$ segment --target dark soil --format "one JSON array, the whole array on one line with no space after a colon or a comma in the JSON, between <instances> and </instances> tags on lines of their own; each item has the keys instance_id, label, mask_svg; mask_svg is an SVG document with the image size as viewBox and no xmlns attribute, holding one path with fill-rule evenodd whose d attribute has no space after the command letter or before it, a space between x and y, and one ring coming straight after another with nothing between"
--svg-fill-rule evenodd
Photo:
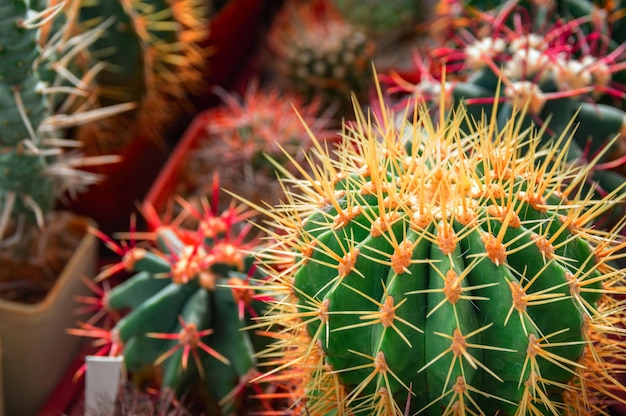
<instances>
[{"instance_id":1,"label":"dark soil","mask_svg":"<svg viewBox=\"0 0 626 416\"><path fill-rule=\"evenodd\" d=\"M0 299L29 304L35 304L43 300L56 281L87 231L87 219L68 212L55 212L48 216L45 228L41 229L35 226L30 227L23 231L19 239L8 247L0 247Z\"/></svg>"}]
</instances>

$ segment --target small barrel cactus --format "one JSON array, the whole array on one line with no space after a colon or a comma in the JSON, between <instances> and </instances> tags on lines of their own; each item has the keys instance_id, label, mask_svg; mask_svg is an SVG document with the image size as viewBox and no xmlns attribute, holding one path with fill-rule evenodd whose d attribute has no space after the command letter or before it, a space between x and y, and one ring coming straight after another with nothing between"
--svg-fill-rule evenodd
<instances>
[{"instance_id":1,"label":"small barrel cactus","mask_svg":"<svg viewBox=\"0 0 626 416\"><path fill-rule=\"evenodd\" d=\"M354 93L359 97L364 97L370 85L371 73L370 63L375 48L364 32L357 30L347 23L329 0L308 0L300 2L286 2L276 17L268 35L268 44L276 64L276 68L286 89L294 91L309 100L317 96L322 98L325 102L340 105L349 101L350 94Z\"/></svg>"},{"instance_id":2,"label":"small barrel cactus","mask_svg":"<svg viewBox=\"0 0 626 416\"><path fill-rule=\"evenodd\" d=\"M233 206L219 214L206 203L204 212L199 212L182 201L187 210L180 214L197 216L197 229L184 229L175 222L162 224L154 211L146 207L146 219L154 230L149 236L151 246L143 246L133 241L119 244L98 232L107 245L123 258L121 262L104 269L94 280L98 281L126 270L134 275L108 291L92 283L88 283L99 296L81 299L95 313L88 321L80 323L78 328L67 330L72 334L94 338L102 346L99 355L123 355L126 369L133 374L141 374L153 368L158 375L156 382L160 388L174 391L178 397L200 388L208 409L220 409L221 414L237 414L237 405L250 380L258 374L255 350L266 346L262 335L241 329L253 323L250 319L261 314L266 303L247 288L257 282L249 253L254 247L254 242L245 240L250 225L241 226L251 213ZM131 236L141 236L131 229Z\"/></svg>"},{"instance_id":3,"label":"small barrel cactus","mask_svg":"<svg viewBox=\"0 0 626 416\"><path fill-rule=\"evenodd\" d=\"M214 174L219 171L221 186L255 203L264 202L271 205L278 203L284 193L276 178L276 167L266 158L271 157L275 163L286 166L289 157L302 163L310 146L310 134L320 137L326 134L330 119L328 115L321 114L319 99L305 104L300 96L274 88L260 87L257 81L252 81L241 97L218 88L215 92L223 99L223 104L212 112L206 126L206 135L190 153L182 173L181 188L177 191L183 195L205 195L210 192Z\"/></svg>"},{"instance_id":4,"label":"small barrel cactus","mask_svg":"<svg viewBox=\"0 0 626 416\"><path fill-rule=\"evenodd\" d=\"M346 127L345 142L335 151L320 149L312 161L316 174L302 181L288 202L269 212L276 227L274 246L266 251L265 267L274 270L268 289L278 300L263 319L282 328L271 351L282 350L284 371L278 378L294 377L294 414L327 415L519 415L604 414L616 392L625 390L613 376L624 364L624 354L610 337L622 333L618 323L624 318L624 302L611 295L623 293L624 271L611 264L623 244L616 234L596 231L591 222L617 200L618 194L596 201L580 189L591 168L566 164L558 145L542 148L536 130L523 127L521 114L515 109L510 121L500 128L494 117L468 123L466 110L461 106L449 116L432 119L426 106L419 106L407 120L406 109L397 116L385 109L376 117L358 114L356 122ZM571 140L565 132L557 141L564 150Z\"/></svg>"}]
</instances>

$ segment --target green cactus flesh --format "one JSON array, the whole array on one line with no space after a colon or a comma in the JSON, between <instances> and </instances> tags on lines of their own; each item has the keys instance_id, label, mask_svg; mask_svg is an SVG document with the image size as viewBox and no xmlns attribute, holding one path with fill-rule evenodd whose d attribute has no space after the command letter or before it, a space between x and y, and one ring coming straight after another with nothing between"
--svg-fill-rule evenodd
<instances>
[{"instance_id":1,"label":"green cactus flesh","mask_svg":"<svg viewBox=\"0 0 626 416\"><path fill-rule=\"evenodd\" d=\"M619 292L623 273L608 265L617 239L613 234L595 232L588 223L614 202L609 199L594 201L579 190L591 168L566 165L563 151L570 142L563 134L553 147L542 149L536 132L523 128L516 110L504 127L496 128L495 113L490 124L470 122L463 106L448 119L432 122L426 108L417 110L411 122L399 122L386 111L375 120L360 113L356 123L346 128L346 142L334 153L320 149L312 163L315 173L299 184L291 199L272 216L281 227L269 259L288 252L294 253L289 267L276 267L275 286L284 288L286 296L265 319L283 325L292 338L283 335L277 342L298 385L296 396L306 398L304 414L406 414L471 414L504 415L593 413L607 407L602 395L617 387L610 373L613 357L605 351L610 324L622 314L611 306L609 294ZM463 132L459 126L474 126Z\"/></svg>"},{"instance_id":2,"label":"green cactus flesh","mask_svg":"<svg viewBox=\"0 0 626 416\"><path fill-rule=\"evenodd\" d=\"M174 120L180 111L189 109L188 96L190 92L204 86L203 75L208 54L200 44L207 36L208 5L212 3L199 0L168 1L164 0L138 0L116 1L94 0L81 3L80 16L80 25L85 31L110 21L103 35L89 47L91 61L97 59L107 63L95 78L99 88L99 104L104 106L132 101L138 105L136 111L111 120L107 125L94 129L90 125L82 130L86 141L93 134L101 139L100 145L107 144L114 147L127 143L130 135L140 133L150 138L161 139L165 126ZM104 128L113 130L114 139L103 134ZM133 125L133 129L128 129L129 124Z\"/></svg>"},{"instance_id":3,"label":"green cactus flesh","mask_svg":"<svg viewBox=\"0 0 626 416\"><path fill-rule=\"evenodd\" d=\"M421 16L426 10L425 2L410 0L389 1L384 3L373 1L335 0L333 2L341 12L347 21L356 27L370 34L377 35L382 35L415 24Z\"/></svg>"}]
</instances>

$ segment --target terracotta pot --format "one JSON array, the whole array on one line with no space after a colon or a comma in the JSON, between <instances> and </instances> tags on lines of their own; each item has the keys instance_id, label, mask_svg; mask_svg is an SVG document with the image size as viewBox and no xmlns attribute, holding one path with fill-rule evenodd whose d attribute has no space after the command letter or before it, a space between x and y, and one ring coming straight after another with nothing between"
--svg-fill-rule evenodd
<instances>
[{"instance_id":1,"label":"terracotta pot","mask_svg":"<svg viewBox=\"0 0 626 416\"><path fill-rule=\"evenodd\" d=\"M44 300L36 304L24 304L0 299L0 340L2 344L2 359L3 397L7 416L16 415L28 416L35 415L65 373L83 344L82 338L66 334L66 329L74 326L76 319L75 311L77 306L74 300L75 295L88 294L89 290L80 278L84 276L93 276L96 270L98 241L95 236L87 232L54 285ZM90 226L95 227L93 221L84 219ZM4 412L0 407L0 416Z\"/></svg>"}]
</instances>

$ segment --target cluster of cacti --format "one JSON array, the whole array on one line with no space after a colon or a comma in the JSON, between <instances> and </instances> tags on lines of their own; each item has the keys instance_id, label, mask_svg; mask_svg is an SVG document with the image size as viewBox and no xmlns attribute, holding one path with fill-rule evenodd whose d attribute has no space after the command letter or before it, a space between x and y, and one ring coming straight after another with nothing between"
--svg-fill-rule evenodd
<instances>
[{"instance_id":1,"label":"cluster of cacti","mask_svg":"<svg viewBox=\"0 0 626 416\"><path fill-rule=\"evenodd\" d=\"M263 336L243 329L252 323L251 319L263 312L265 299L255 296L248 287L258 284L251 254L256 244L245 237L250 226L243 223L252 213L233 205L219 214L207 200L201 212L181 201L185 208L178 218L169 223L162 223L155 212L147 206L144 214L152 230L141 245L133 239L142 235L131 229L131 242L118 243L99 233L105 244L122 257L120 262L104 269L94 280L99 281L123 271L131 273L131 277L109 290L94 288L99 297L81 300L97 310L91 319L70 330L71 334L95 338L102 347L98 355L123 355L125 368L132 374L140 374L152 368L158 376L156 382L161 389L173 390L179 396L201 389L208 409L220 409L221 414L236 414L238 400L252 378L257 375L255 350L265 347ZM185 215L196 217L197 226L189 230L179 225Z\"/></svg>"},{"instance_id":2,"label":"cluster of cacti","mask_svg":"<svg viewBox=\"0 0 626 416\"><path fill-rule=\"evenodd\" d=\"M626 218L613 216L626 197L625 179L609 169L626 160L622 134L626 133L622 82L626 47L610 39L613 26L598 24L599 9L587 1L442 1L455 22L443 46L417 56L419 76L414 84L394 73L383 80L392 84L364 114L350 96L367 97L374 48L359 19L377 18L372 33L393 26L386 19L404 17L389 5L332 0L286 0L267 36L279 83L269 90L251 82L242 97L216 89L223 102L206 127L206 137L185 161L183 186L203 184L199 203L183 188L172 218L162 219L152 206L142 206L149 232L132 230L118 241L94 231L121 259L87 283L97 296L79 299L92 315L68 333L94 338L100 355L123 355L126 369L137 383L153 380L158 388L200 400L207 414L253 414L240 393L252 386L261 414L334 415L606 415L614 403L626 404L626 389L616 377L626 368L626 348L614 339L626 335L626 269L622 267ZM142 104L130 118L158 118L151 103L166 117L175 114L159 100L178 96L197 81L204 54L193 45L200 35L199 0L99 2L83 4L81 18L87 28L109 15L122 19L107 28L108 37L89 48L92 53L126 42L133 47L116 54L96 79L112 93L100 101L113 102L128 93ZM270 235L264 245L251 235L253 213L238 205L220 205L218 171L223 185L267 219L257 229ZM357 117L344 123L338 143L329 144L324 107L344 112L354 106ZM111 289L106 282L120 273L129 275ZM181 21L181 33L160 19ZM421 2L404 2L402 7L419 9ZM130 58L141 63L117 69ZM177 68L189 77L176 80Z\"/></svg>"},{"instance_id":3,"label":"cluster of cacti","mask_svg":"<svg viewBox=\"0 0 626 416\"><path fill-rule=\"evenodd\" d=\"M106 110L89 114L83 107L71 113L62 113L64 103L92 93L85 81L73 76L68 70L74 58L96 38L101 28L97 27L80 37L74 37L72 31L76 16L72 13L77 2L72 1L63 3L53 2L38 5L36 10L30 9L30 2L23 0L14 0L0 4L0 47L2 58L0 62L0 141L2 145L0 160L0 240L4 240L8 233L14 233L17 242L21 237L24 223L35 223L42 226L57 197L67 191L71 194L98 180L98 176L75 170L82 165L111 162L110 158L89 159L67 149L76 148L76 143L68 140L61 140L61 128L91 121L106 114ZM49 29L55 17L59 20L53 31ZM129 108L123 105L116 110Z\"/></svg>"},{"instance_id":4,"label":"cluster of cacti","mask_svg":"<svg viewBox=\"0 0 626 416\"><path fill-rule=\"evenodd\" d=\"M373 36L384 36L385 33L394 32L415 25L426 11L426 1L416 0L402 0L382 2L373 0L366 1L348 0L333 0L333 2L346 20L355 27Z\"/></svg>"},{"instance_id":5,"label":"cluster of cacti","mask_svg":"<svg viewBox=\"0 0 626 416\"><path fill-rule=\"evenodd\" d=\"M589 42L593 45L592 49L596 57L601 57L608 54L616 49L621 49L626 37L626 14L620 2L608 1L571 0L537 1L517 0L511 4L517 4L519 8L529 15L527 17L535 32L550 24L568 22L572 22L575 26L579 36L588 36ZM480 16L482 11L487 11L492 14L500 14L511 5L498 2L471 1L466 3L475 9L474 15ZM618 79L623 86L626 80L626 71L617 70L613 71L613 80ZM510 27L514 27L515 23L512 16L505 23Z\"/></svg>"},{"instance_id":6,"label":"cluster of cacti","mask_svg":"<svg viewBox=\"0 0 626 416\"><path fill-rule=\"evenodd\" d=\"M486 11L493 12L508 7L514 2L530 12L526 15L540 26L548 21L554 22L559 19L575 19L581 17L591 17L589 23L593 22L594 27L604 32L607 28L622 17L617 4L612 1L603 2L598 6L597 2L586 0L550 0L544 1L526 0L501 1L497 0L441 0L436 4L432 18L423 25L424 30L444 41L454 34L455 30L466 25L479 14Z\"/></svg>"},{"instance_id":7,"label":"cluster of cacti","mask_svg":"<svg viewBox=\"0 0 626 416\"><path fill-rule=\"evenodd\" d=\"M306 0L286 2L275 19L268 35L268 42L283 88L294 91L309 100L319 97L326 103L333 103L340 107L350 103L350 95L354 93L359 97L365 97L368 91L372 74L370 64L374 51L374 45L364 32L357 30L345 20L329 0Z\"/></svg>"},{"instance_id":8,"label":"cluster of cacti","mask_svg":"<svg viewBox=\"0 0 626 416\"><path fill-rule=\"evenodd\" d=\"M209 192L213 176L216 172L220 173L222 187L229 190L237 190L238 195L256 203L263 201L269 204L278 203L283 193L276 177L276 169L268 158L281 165L288 165L285 153L299 162L303 161L310 144L310 134L320 137L325 134L330 121L329 115L321 114L319 99L305 104L300 96L282 91L275 87L259 87L258 82L251 82L241 97L217 88L216 93L222 97L223 105L212 112L206 126L206 136L189 154L183 172L182 184L192 190L178 189L179 194L187 195L189 191L194 194L205 195Z\"/></svg>"},{"instance_id":9,"label":"cluster of cacti","mask_svg":"<svg viewBox=\"0 0 626 416\"><path fill-rule=\"evenodd\" d=\"M448 40L461 38L463 43L467 41L467 34L461 34L465 27L474 27L474 33L469 36L476 35L481 38L489 35L492 25L496 23L496 33L503 24L511 30L519 31L520 27L528 33L532 32L538 36L547 35L548 29L563 25L569 25L570 33L564 34L561 40L564 44L568 34L572 43L568 52L575 51L581 54L591 54L597 57L602 57L617 49L621 49L626 37L624 31L626 20L624 10L618 2L609 1L569 0L539 1L531 0L513 0L505 2L486 0L447 0L439 2L435 10L434 17L423 26L445 44ZM623 84L626 73L620 69L613 70L613 77L617 76ZM486 16L490 23L486 25L482 21ZM477 22L480 26L480 33L475 27ZM517 13L510 13L514 7ZM586 41L590 45L581 45ZM573 31L577 39L571 35Z\"/></svg>"},{"instance_id":10,"label":"cluster of cacti","mask_svg":"<svg viewBox=\"0 0 626 416\"><path fill-rule=\"evenodd\" d=\"M445 84L429 74L431 68L424 65L420 68L421 78L416 84L406 82L399 77L392 77L390 92L400 91L411 94L410 100L424 101L432 105L433 112L439 104L448 109L461 101L468 106L468 112L478 121L484 112L489 113L498 101L498 123L502 127L510 117L514 104L529 106L525 125L534 124L542 128L544 141L558 137L572 123L577 127L572 132L575 141L569 146L568 159L584 162L595 158L601 150L606 152L602 160L605 164L597 164L590 178L591 185L602 193L612 191L625 180L621 175L606 168L619 164L624 150L612 139L626 132L626 113L622 110L624 87L615 81L615 74L624 70L624 46L612 49L606 40L596 32L586 34L581 27L590 17L541 25L525 19L526 13L532 14L536 9L525 10L514 1L494 13L478 13L479 19L473 21L479 25L472 32L470 23L453 37L454 41L432 51L439 65L445 65L447 78L455 78ZM430 57L421 54L422 62L428 62Z\"/></svg>"},{"instance_id":11,"label":"cluster of cacti","mask_svg":"<svg viewBox=\"0 0 626 416\"><path fill-rule=\"evenodd\" d=\"M498 111L472 123L463 105L446 117L442 112L432 119L429 109L420 105L418 109L408 107L396 114L384 109L376 116L360 114L346 131L344 144L334 152L319 147L309 162L315 174L299 182L290 200L267 213L276 225L274 246L265 251L265 267L273 270L267 290L276 300L263 320L279 328L270 355L281 350L279 381L292 376L295 403L292 414L313 415L497 415L556 415L606 414L609 405L625 390L613 376L625 363L624 349L610 337L623 333L624 303L616 296L624 293L623 277L626 270L613 267L623 245L616 232L600 232L591 224L623 195L596 200L581 188L594 165L574 166L565 163L565 153L571 141L566 130L551 147L543 148L537 130L526 128L516 107L506 125L498 125Z\"/></svg>"},{"instance_id":12,"label":"cluster of cacti","mask_svg":"<svg viewBox=\"0 0 626 416\"><path fill-rule=\"evenodd\" d=\"M95 78L99 91L99 104L108 105L123 102L137 102L137 107L135 111L97 123L84 126L77 132L77 137L89 146L92 151L101 152L105 149L118 150L138 134L157 140L162 140L164 131L182 112L189 110L189 93L204 86L203 75L207 68L207 61L210 51L200 46L200 42L208 36L209 2L202 0L140 0L118 1L94 0L82 3L80 11L80 27L87 30L106 21L110 23L104 35L90 46L91 57L105 63Z\"/></svg>"}]
</instances>

